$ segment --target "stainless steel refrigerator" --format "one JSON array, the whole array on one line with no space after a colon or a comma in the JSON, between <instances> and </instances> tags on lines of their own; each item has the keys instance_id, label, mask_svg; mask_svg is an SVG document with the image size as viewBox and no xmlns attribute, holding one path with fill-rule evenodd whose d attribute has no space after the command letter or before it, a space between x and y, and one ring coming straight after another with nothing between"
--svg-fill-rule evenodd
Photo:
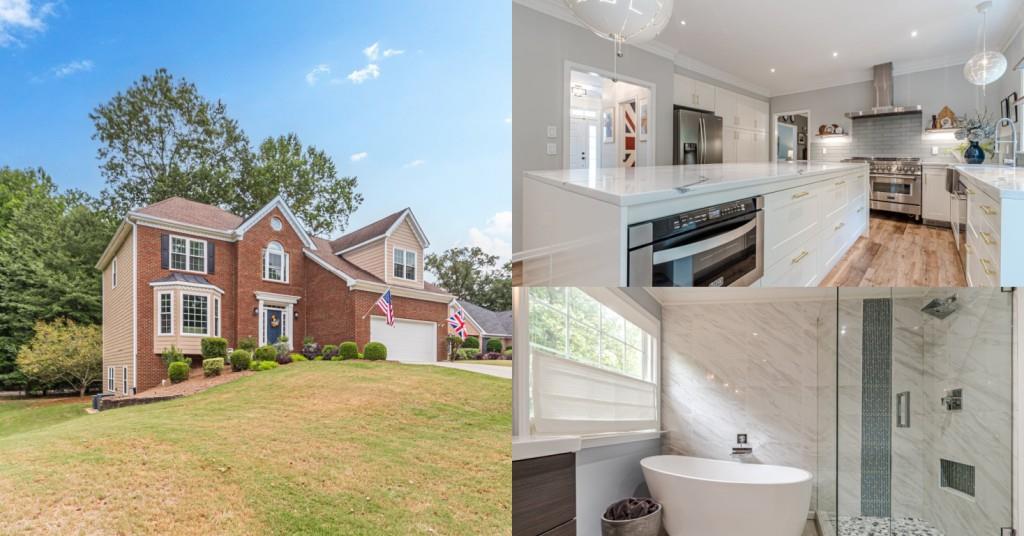
<instances>
[{"instance_id":1,"label":"stainless steel refrigerator","mask_svg":"<svg viewBox=\"0 0 1024 536\"><path fill-rule=\"evenodd\" d=\"M676 107L674 111L674 125L673 165L722 163L722 146L723 124L722 118L709 112L702 112Z\"/></svg>"}]
</instances>

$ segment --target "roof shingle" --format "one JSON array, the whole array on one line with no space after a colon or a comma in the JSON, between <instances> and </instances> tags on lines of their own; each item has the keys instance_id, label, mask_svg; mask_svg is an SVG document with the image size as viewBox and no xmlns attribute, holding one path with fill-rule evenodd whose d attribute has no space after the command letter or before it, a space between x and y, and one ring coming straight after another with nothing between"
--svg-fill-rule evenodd
<instances>
[{"instance_id":1,"label":"roof shingle","mask_svg":"<svg viewBox=\"0 0 1024 536\"><path fill-rule=\"evenodd\" d=\"M407 209L403 209L383 218L342 236L330 242L330 246L331 252L337 252L384 235Z\"/></svg>"},{"instance_id":2,"label":"roof shingle","mask_svg":"<svg viewBox=\"0 0 1024 536\"><path fill-rule=\"evenodd\" d=\"M484 331L484 335L500 336L512 336L512 327L511 323L512 317L511 311L495 312L464 300L459 300L460 305L479 326Z\"/></svg>"},{"instance_id":3,"label":"roof shingle","mask_svg":"<svg viewBox=\"0 0 1024 536\"><path fill-rule=\"evenodd\" d=\"M136 213L152 216L177 222L221 230L233 230L243 223L243 218L213 205L193 201L180 197L171 197L136 210Z\"/></svg>"}]
</instances>

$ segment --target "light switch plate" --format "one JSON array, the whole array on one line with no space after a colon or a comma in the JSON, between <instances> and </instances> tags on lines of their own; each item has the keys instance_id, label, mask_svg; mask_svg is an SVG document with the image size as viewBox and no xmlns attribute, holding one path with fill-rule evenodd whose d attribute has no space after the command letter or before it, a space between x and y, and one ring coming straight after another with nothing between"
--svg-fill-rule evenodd
<instances>
[{"instance_id":1,"label":"light switch plate","mask_svg":"<svg viewBox=\"0 0 1024 536\"><path fill-rule=\"evenodd\" d=\"M546 154L549 155L556 155L557 153L557 145L554 143L547 143L546 146Z\"/></svg>"},{"instance_id":2,"label":"light switch plate","mask_svg":"<svg viewBox=\"0 0 1024 536\"><path fill-rule=\"evenodd\" d=\"M547 126L547 137L550 138L556 138L557 136L557 127L555 126Z\"/></svg>"},{"instance_id":3,"label":"light switch plate","mask_svg":"<svg viewBox=\"0 0 1024 536\"><path fill-rule=\"evenodd\" d=\"M931 154L934 155L938 155L939 153L939 147L935 146L932 146L931 149Z\"/></svg>"},{"instance_id":4,"label":"light switch plate","mask_svg":"<svg viewBox=\"0 0 1024 536\"><path fill-rule=\"evenodd\" d=\"M822 155L827 154L827 147L822 147Z\"/></svg>"}]
</instances>

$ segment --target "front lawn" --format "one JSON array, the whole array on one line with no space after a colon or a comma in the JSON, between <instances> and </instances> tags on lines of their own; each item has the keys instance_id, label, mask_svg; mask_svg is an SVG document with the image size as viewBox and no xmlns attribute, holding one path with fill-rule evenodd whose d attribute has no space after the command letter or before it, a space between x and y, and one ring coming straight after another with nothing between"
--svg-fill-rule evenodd
<instances>
[{"instance_id":1,"label":"front lawn","mask_svg":"<svg viewBox=\"0 0 1024 536\"><path fill-rule=\"evenodd\" d=\"M511 534L511 392L509 380L451 369L380 362L306 362L258 373L186 398L80 416L0 438L0 533L177 534Z\"/></svg>"},{"instance_id":2,"label":"front lawn","mask_svg":"<svg viewBox=\"0 0 1024 536\"><path fill-rule=\"evenodd\" d=\"M85 408L90 405L90 398L65 397L59 398L0 399L0 437L8 436L53 425L60 422L85 415Z\"/></svg>"}]
</instances>

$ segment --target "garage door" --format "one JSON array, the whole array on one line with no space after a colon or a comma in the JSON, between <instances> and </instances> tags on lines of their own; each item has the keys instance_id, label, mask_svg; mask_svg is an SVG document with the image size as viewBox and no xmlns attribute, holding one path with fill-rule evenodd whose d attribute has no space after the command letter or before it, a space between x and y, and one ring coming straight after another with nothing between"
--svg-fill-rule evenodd
<instances>
[{"instance_id":1,"label":"garage door","mask_svg":"<svg viewBox=\"0 0 1024 536\"><path fill-rule=\"evenodd\" d=\"M371 320L371 340L382 342L388 349L387 360L430 362L435 362L437 358L436 324L432 322L425 322L397 319L394 326L388 326L384 318L373 316Z\"/></svg>"}]
</instances>

